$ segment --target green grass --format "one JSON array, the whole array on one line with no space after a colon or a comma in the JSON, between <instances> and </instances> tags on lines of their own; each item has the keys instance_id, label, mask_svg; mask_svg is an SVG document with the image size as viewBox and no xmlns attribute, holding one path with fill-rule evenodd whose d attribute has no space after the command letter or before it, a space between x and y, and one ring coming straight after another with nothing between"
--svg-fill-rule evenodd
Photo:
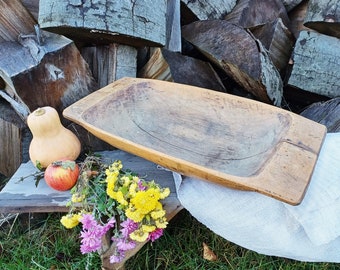
<instances>
[{"instance_id":1,"label":"green grass","mask_svg":"<svg viewBox=\"0 0 340 270\"><path fill-rule=\"evenodd\" d=\"M261 255L238 246L229 242L213 233L189 214L186 210L182 210L170 223L163 237L152 244L147 244L132 258L126 262L126 270L167 270L191 270L198 269L202 270L237 269L291 270L296 269L331 270L340 269L340 264L322 263L308 263L280 258ZM86 269L100 269L101 264L98 255L94 254L91 258L81 255L79 251L78 230L67 230L60 225L59 220L62 214L54 214L45 214L41 217L31 218L31 215L20 215L17 219L13 218L1 226L0 235L0 270L59 269L81 270ZM202 258L204 241L218 257L217 261L208 261Z\"/></svg>"}]
</instances>

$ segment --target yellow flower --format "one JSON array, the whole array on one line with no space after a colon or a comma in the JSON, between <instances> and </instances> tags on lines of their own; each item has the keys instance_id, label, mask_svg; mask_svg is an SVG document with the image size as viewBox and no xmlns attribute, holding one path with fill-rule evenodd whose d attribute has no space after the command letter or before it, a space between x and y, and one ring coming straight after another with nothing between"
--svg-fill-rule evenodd
<instances>
[{"instance_id":1,"label":"yellow flower","mask_svg":"<svg viewBox=\"0 0 340 270\"><path fill-rule=\"evenodd\" d=\"M107 184L106 192L109 197L113 199L116 199L116 192L114 190L114 184L110 183Z\"/></svg>"},{"instance_id":2,"label":"yellow flower","mask_svg":"<svg viewBox=\"0 0 340 270\"><path fill-rule=\"evenodd\" d=\"M120 160L116 160L116 161L112 163L113 164L109 167L110 169L111 170L116 170L118 171L122 169L123 167L122 162Z\"/></svg>"},{"instance_id":3,"label":"yellow flower","mask_svg":"<svg viewBox=\"0 0 340 270\"><path fill-rule=\"evenodd\" d=\"M74 193L72 196L71 200L73 203L77 203L81 202L85 199L85 195L84 194L82 195L78 193Z\"/></svg>"},{"instance_id":4,"label":"yellow flower","mask_svg":"<svg viewBox=\"0 0 340 270\"><path fill-rule=\"evenodd\" d=\"M130 182L131 182L129 177L127 176L122 176L121 179L123 182L123 186L125 187L129 186Z\"/></svg>"},{"instance_id":5,"label":"yellow flower","mask_svg":"<svg viewBox=\"0 0 340 270\"><path fill-rule=\"evenodd\" d=\"M156 227L158 228L162 228L162 229L166 228L166 227L168 223L169 222L167 222L165 217L155 220Z\"/></svg>"},{"instance_id":6,"label":"yellow flower","mask_svg":"<svg viewBox=\"0 0 340 270\"><path fill-rule=\"evenodd\" d=\"M64 216L63 216L60 221L65 228L69 229L73 228L78 225L82 216L79 214L69 214Z\"/></svg>"},{"instance_id":7,"label":"yellow flower","mask_svg":"<svg viewBox=\"0 0 340 270\"><path fill-rule=\"evenodd\" d=\"M130 197L134 197L136 194L136 190L138 186L137 183L133 182L133 184L132 182L129 188L129 193Z\"/></svg>"},{"instance_id":8,"label":"yellow flower","mask_svg":"<svg viewBox=\"0 0 340 270\"><path fill-rule=\"evenodd\" d=\"M106 178L106 182L109 184L115 185L116 182L119 174L119 171L111 171L108 169L107 168L105 172L107 177Z\"/></svg>"},{"instance_id":9,"label":"yellow flower","mask_svg":"<svg viewBox=\"0 0 340 270\"><path fill-rule=\"evenodd\" d=\"M156 220L161 218L165 216L166 212L163 210L155 210L150 213L150 214L152 218Z\"/></svg>"},{"instance_id":10,"label":"yellow flower","mask_svg":"<svg viewBox=\"0 0 340 270\"><path fill-rule=\"evenodd\" d=\"M118 202L120 204L124 206L127 206L128 204L128 203L125 199L123 194L122 191L119 191L115 193L115 197L114 200L115 198Z\"/></svg>"},{"instance_id":11,"label":"yellow flower","mask_svg":"<svg viewBox=\"0 0 340 270\"><path fill-rule=\"evenodd\" d=\"M132 208L133 207L129 207L125 212L125 213L127 217L135 222L141 222L143 219L145 215L141 213L141 212L137 210Z\"/></svg>"},{"instance_id":12,"label":"yellow flower","mask_svg":"<svg viewBox=\"0 0 340 270\"><path fill-rule=\"evenodd\" d=\"M135 197L131 199L131 202L134 206L139 211L144 214L147 214L155 209L160 198L160 192L153 188L151 188L145 191L140 191L136 193Z\"/></svg>"},{"instance_id":13,"label":"yellow flower","mask_svg":"<svg viewBox=\"0 0 340 270\"><path fill-rule=\"evenodd\" d=\"M145 232L149 232L147 233L153 232L156 228L156 226L152 225L142 225L142 230Z\"/></svg>"},{"instance_id":14,"label":"yellow flower","mask_svg":"<svg viewBox=\"0 0 340 270\"><path fill-rule=\"evenodd\" d=\"M163 199L169 196L170 194L170 189L169 188L165 188L161 190L160 195L160 199Z\"/></svg>"},{"instance_id":15,"label":"yellow flower","mask_svg":"<svg viewBox=\"0 0 340 270\"><path fill-rule=\"evenodd\" d=\"M136 230L129 235L131 239L138 242L142 242L146 241L149 235L150 234L140 229L139 229L137 230Z\"/></svg>"}]
</instances>

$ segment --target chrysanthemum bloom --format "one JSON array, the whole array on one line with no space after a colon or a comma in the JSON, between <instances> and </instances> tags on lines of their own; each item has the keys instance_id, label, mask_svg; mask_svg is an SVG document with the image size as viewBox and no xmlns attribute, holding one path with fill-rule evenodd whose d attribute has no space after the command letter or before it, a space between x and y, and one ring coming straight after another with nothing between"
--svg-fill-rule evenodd
<instances>
[{"instance_id":1,"label":"chrysanthemum bloom","mask_svg":"<svg viewBox=\"0 0 340 270\"><path fill-rule=\"evenodd\" d=\"M75 194L72 194L71 200L73 203L77 203L81 202L85 199L85 195L77 193L73 193Z\"/></svg>"},{"instance_id":2,"label":"chrysanthemum bloom","mask_svg":"<svg viewBox=\"0 0 340 270\"><path fill-rule=\"evenodd\" d=\"M130 205L129 208L126 209L125 214L127 217L135 222L137 222L137 223L142 221L145 215L139 211L140 210L134 208L133 205Z\"/></svg>"},{"instance_id":3,"label":"chrysanthemum bloom","mask_svg":"<svg viewBox=\"0 0 340 270\"><path fill-rule=\"evenodd\" d=\"M162 228L162 229L166 228L166 227L168 223L169 222L167 222L165 217L155 220L156 227L158 228Z\"/></svg>"},{"instance_id":4,"label":"chrysanthemum bloom","mask_svg":"<svg viewBox=\"0 0 340 270\"><path fill-rule=\"evenodd\" d=\"M136 243L135 242L130 240L126 238L118 238L120 239L116 239L116 245L117 249L121 252L122 251L127 251L132 249L136 247Z\"/></svg>"},{"instance_id":5,"label":"chrysanthemum bloom","mask_svg":"<svg viewBox=\"0 0 340 270\"><path fill-rule=\"evenodd\" d=\"M110 262L111 264L115 263L119 263L120 262L124 259L125 255L125 253L123 252L118 252L116 253L111 256L110 257Z\"/></svg>"},{"instance_id":6,"label":"chrysanthemum bloom","mask_svg":"<svg viewBox=\"0 0 340 270\"><path fill-rule=\"evenodd\" d=\"M149 241L150 240L153 242L159 238L163 235L163 229L157 228L157 229L150 233L147 240Z\"/></svg>"},{"instance_id":7,"label":"chrysanthemum bloom","mask_svg":"<svg viewBox=\"0 0 340 270\"><path fill-rule=\"evenodd\" d=\"M160 199L164 199L170 195L170 189L168 188L164 188L160 190Z\"/></svg>"},{"instance_id":8,"label":"chrysanthemum bloom","mask_svg":"<svg viewBox=\"0 0 340 270\"><path fill-rule=\"evenodd\" d=\"M69 229L73 228L79 224L81 217L81 215L79 214L68 214L64 216L63 216L60 221L65 228Z\"/></svg>"},{"instance_id":9,"label":"chrysanthemum bloom","mask_svg":"<svg viewBox=\"0 0 340 270\"><path fill-rule=\"evenodd\" d=\"M130 234L130 238L133 240L137 241L138 242L142 242L146 241L149 235L149 233L145 232L141 229L138 229L136 230Z\"/></svg>"},{"instance_id":10,"label":"chrysanthemum bloom","mask_svg":"<svg viewBox=\"0 0 340 270\"><path fill-rule=\"evenodd\" d=\"M137 223L130 219L128 219L120 223L121 227L120 232L121 232L123 237L126 238L130 235L129 234L136 230L138 227L138 223Z\"/></svg>"},{"instance_id":11,"label":"chrysanthemum bloom","mask_svg":"<svg viewBox=\"0 0 340 270\"><path fill-rule=\"evenodd\" d=\"M153 188L151 188L145 191L139 191L134 198L131 199L131 203L133 204L135 208L143 214L147 214L156 208L158 201L160 198L160 192Z\"/></svg>"},{"instance_id":12,"label":"chrysanthemum bloom","mask_svg":"<svg viewBox=\"0 0 340 270\"><path fill-rule=\"evenodd\" d=\"M142 230L145 232L149 232L147 233L153 232L156 228L156 226L152 225L142 225Z\"/></svg>"}]
</instances>

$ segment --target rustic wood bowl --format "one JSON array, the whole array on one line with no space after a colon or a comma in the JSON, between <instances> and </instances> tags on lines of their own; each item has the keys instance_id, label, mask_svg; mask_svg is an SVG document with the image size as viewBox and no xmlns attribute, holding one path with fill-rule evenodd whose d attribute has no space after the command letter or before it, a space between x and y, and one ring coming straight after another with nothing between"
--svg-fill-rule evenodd
<instances>
[{"instance_id":1,"label":"rustic wood bowl","mask_svg":"<svg viewBox=\"0 0 340 270\"><path fill-rule=\"evenodd\" d=\"M310 180L326 131L324 126L288 111L263 103L219 92L181 84L149 79L123 78L87 96L65 109L63 113L65 117L79 124L99 138L120 149L142 157L183 175L192 176L236 189L256 191L293 205L299 204L303 198Z\"/></svg>"}]
</instances>

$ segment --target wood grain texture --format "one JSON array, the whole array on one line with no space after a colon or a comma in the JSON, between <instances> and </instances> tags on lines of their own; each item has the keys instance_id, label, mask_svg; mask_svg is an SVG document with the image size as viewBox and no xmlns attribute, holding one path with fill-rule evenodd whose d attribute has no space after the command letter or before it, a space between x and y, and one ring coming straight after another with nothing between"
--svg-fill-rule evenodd
<instances>
[{"instance_id":1,"label":"wood grain texture","mask_svg":"<svg viewBox=\"0 0 340 270\"><path fill-rule=\"evenodd\" d=\"M130 46L114 43L107 45L101 45L85 47L81 48L81 53L84 59L89 65L89 67L94 78L97 82L99 89L121 78L126 77L136 77L137 71L137 52L136 48Z\"/></svg>"},{"instance_id":2,"label":"wood grain texture","mask_svg":"<svg viewBox=\"0 0 340 270\"><path fill-rule=\"evenodd\" d=\"M74 43L70 40L62 36L46 32L44 32L43 37L44 42L39 44L34 37L25 38L21 40L21 45L17 42L6 42L0 43L0 55L7 55L0 63L0 68L1 78L6 85L4 90L11 96L21 103L24 104L32 111L39 107L48 105L56 108L59 112L70 104L83 97L96 89L96 85L87 65Z\"/></svg>"},{"instance_id":3,"label":"wood grain texture","mask_svg":"<svg viewBox=\"0 0 340 270\"><path fill-rule=\"evenodd\" d=\"M155 50L147 64L140 70L138 77L145 78L158 79L206 88L219 91L225 92L226 90L223 84L211 65L207 62L183 55L179 53L159 48Z\"/></svg>"},{"instance_id":4,"label":"wood grain texture","mask_svg":"<svg viewBox=\"0 0 340 270\"><path fill-rule=\"evenodd\" d=\"M318 102L314 103L303 110L300 114L301 115L307 118L324 125L327 127L327 133L334 132L340 132L340 96L323 102Z\"/></svg>"},{"instance_id":5,"label":"wood grain texture","mask_svg":"<svg viewBox=\"0 0 340 270\"><path fill-rule=\"evenodd\" d=\"M166 17L167 5L166 0L158 0L156 9L153 1L148 0L134 1L126 0L122 0L118 1L108 0L90 1L92 0L78 1L74 1L40 0L39 11L39 23L42 28L60 34L67 36L76 41L83 41L89 43L120 43L132 46L164 46L166 42Z\"/></svg>"},{"instance_id":6,"label":"wood grain texture","mask_svg":"<svg viewBox=\"0 0 340 270\"><path fill-rule=\"evenodd\" d=\"M274 65L280 73L282 78L284 78L290 57L293 50L293 46L295 45L295 39L293 35L286 26L282 22L281 18L278 19L260 26L251 29L251 31L257 39L261 40L260 41L268 51L271 59Z\"/></svg>"},{"instance_id":7,"label":"wood grain texture","mask_svg":"<svg viewBox=\"0 0 340 270\"><path fill-rule=\"evenodd\" d=\"M340 38L340 2L336 0L310 0L308 3L308 7L304 24L306 27L311 28L323 34L330 35L335 37Z\"/></svg>"},{"instance_id":8,"label":"wood grain texture","mask_svg":"<svg viewBox=\"0 0 340 270\"><path fill-rule=\"evenodd\" d=\"M83 126L96 136L120 149L137 155L182 174L210 181L233 188L256 191L292 204L301 202L309 182L326 130L324 126L302 117L275 107L254 101L218 92L186 85L155 80L124 78L99 90L65 109L63 113L65 117Z\"/></svg>"},{"instance_id":9,"label":"wood grain texture","mask_svg":"<svg viewBox=\"0 0 340 270\"><path fill-rule=\"evenodd\" d=\"M20 0L14 0L8 1L4 0L0 0L0 11L1 9L0 18L0 42L7 41L17 41L19 36L23 34L24 35L31 34L34 30L34 26L36 23L35 19L32 16L22 4Z\"/></svg>"},{"instance_id":10,"label":"wood grain texture","mask_svg":"<svg viewBox=\"0 0 340 270\"><path fill-rule=\"evenodd\" d=\"M331 98L337 97L340 93L340 75L339 71L340 59L340 42L338 38L325 35L312 31L301 31L293 52L293 60L294 62L291 74L288 81L289 85L303 90Z\"/></svg>"},{"instance_id":11,"label":"wood grain texture","mask_svg":"<svg viewBox=\"0 0 340 270\"><path fill-rule=\"evenodd\" d=\"M289 13L289 11L290 11L300 4L303 0L282 0L282 2Z\"/></svg>"},{"instance_id":12,"label":"wood grain texture","mask_svg":"<svg viewBox=\"0 0 340 270\"><path fill-rule=\"evenodd\" d=\"M235 0L217 0L213 1L205 0L198 0L194 1L190 0L181 0L182 4L184 4L199 20L216 19L222 19L226 14L230 13L235 6L237 1Z\"/></svg>"},{"instance_id":13,"label":"wood grain texture","mask_svg":"<svg viewBox=\"0 0 340 270\"><path fill-rule=\"evenodd\" d=\"M207 57L210 61L218 66L237 82L241 86L246 90L254 95L260 100L267 103L271 103L279 106L281 103L283 88L282 81L278 72L271 60L266 50L260 42L258 42L250 32L241 27L224 20L210 20L206 21L198 21L182 27L182 37L192 44Z\"/></svg>"},{"instance_id":14,"label":"wood grain texture","mask_svg":"<svg viewBox=\"0 0 340 270\"><path fill-rule=\"evenodd\" d=\"M249 28L268 23L277 19L277 18L281 18L286 27L290 26L289 18L288 17L287 12L281 0L274 0L270 1L264 0L239 0L233 10L223 18L230 22L236 24L245 28Z\"/></svg>"}]
</instances>

